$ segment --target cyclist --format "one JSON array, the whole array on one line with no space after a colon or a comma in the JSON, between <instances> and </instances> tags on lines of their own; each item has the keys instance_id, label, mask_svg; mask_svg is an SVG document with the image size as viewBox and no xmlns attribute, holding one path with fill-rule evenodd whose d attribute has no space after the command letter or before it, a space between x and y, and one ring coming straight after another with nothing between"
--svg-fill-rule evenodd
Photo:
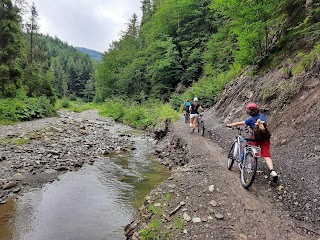
<instances>
[{"instance_id":1,"label":"cyclist","mask_svg":"<svg viewBox=\"0 0 320 240\"><path fill-rule=\"evenodd\" d=\"M246 113L252 116L244 121L236 122L226 125L229 127L237 126L242 125L246 125L253 129L255 125L256 121L259 117L262 121L266 122L266 118L264 114L259 112L261 111L259 109L256 103L249 103L246 107ZM270 140L268 139L269 140L265 140L252 142L249 143L256 146L260 146L261 150L261 155L265 160L270 171L270 175L271 179L273 182L277 182L278 178L278 174L274 171L273 166L273 162L271 158L270 151Z\"/></svg>"},{"instance_id":2,"label":"cyclist","mask_svg":"<svg viewBox=\"0 0 320 240\"><path fill-rule=\"evenodd\" d=\"M184 103L184 106L185 114L187 114L189 117L190 113L190 109L189 109L191 105L190 100L189 98L185 100L187 101Z\"/></svg>"},{"instance_id":3,"label":"cyclist","mask_svg":"<svg viewBox=\"0 0 320 240\"><path fill-rule=\"evenodd\" d=\"M199 116L198 108L199 109L200 107L201 112L204 112L204 110L201 105L198 104L198 98L194 98L194 103L190 105L190 109L189 107L190 113L190 122L191 132L193 133L195 129L197 126L197 120Z\"/></svg>"}]
</instances>

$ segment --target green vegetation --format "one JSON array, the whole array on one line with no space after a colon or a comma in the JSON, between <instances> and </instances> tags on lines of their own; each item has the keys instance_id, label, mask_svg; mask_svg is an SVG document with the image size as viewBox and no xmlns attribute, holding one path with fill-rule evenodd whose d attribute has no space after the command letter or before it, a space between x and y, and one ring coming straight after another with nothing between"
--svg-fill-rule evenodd
<instances>
[{"instance_id":1,"label":"green vegetation","mask_svg":"<svg viewBox=\"0 0 320 240\"><path fill-rule=\"evenodd\" d=\"M106 116L111 117L116 120L139 128L146 128L150 127L161 126L168 117L174 120L177 120L179 116L178 113L173 110L169 104L165 104L153 102L147 102L141 106L135 102L129 102L118 98L116 99L106 99L104 103L97 106L102 116Z\"/></svg>"},{"instance_id":2,"label":"green vegetation","mask_svg":"<svg viewBox=\"0 0 320 240\"><path fill-rule=\"evenodd\" d=\"M54 107L51 104L49 99L45 97L33 98L24 97L26 98L0 99L0 120L4 122L10 121L13 122L30 120L34 118L40 118L46 116L53 116L55 113Z\"/></svg>"},{"instance_id":3,"label":"green vegetation","mask_svg":"<svg viewBox=\"0 0 320 240\"><path fill-rule=\"evenodd\" d=\"M310 53L306 54L302 52L301 52L297 54L296 59L298 59L298 62L293 69L293 74L296 75L304 71L309 70L314 63L315 61L320 60L320 42L318 42L314 47Z\"/></svg>"}]
</instances>

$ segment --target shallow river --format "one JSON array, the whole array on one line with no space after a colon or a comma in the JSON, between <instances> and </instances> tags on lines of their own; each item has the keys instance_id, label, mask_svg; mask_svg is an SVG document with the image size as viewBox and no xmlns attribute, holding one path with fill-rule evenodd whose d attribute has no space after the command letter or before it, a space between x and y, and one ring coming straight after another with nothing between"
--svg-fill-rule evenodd
<instances>
[{"instance_id":1,"label":"shallow river","mask_svg":"<svg viewBox=\"0 0 320 240\"><path fill-rule=\"evenodd\" d=\"M16 200L10 200L5 204L0 206L0 240L101 240L110 240L125 239L123 230L126 224L130 223L133 219L137 210L143 203L145 195L149 193L154 185L169 177L169 171L155 161L150 154L152 147L151 139L145 138L139 133L134 133L132 139L135 143L136 151L114 154L110 158L97 158L93 165L86 165L77 172L68 172L60 176L58 181L44 185L44 187L23 194Z\"/></svg>"}]
</instances>

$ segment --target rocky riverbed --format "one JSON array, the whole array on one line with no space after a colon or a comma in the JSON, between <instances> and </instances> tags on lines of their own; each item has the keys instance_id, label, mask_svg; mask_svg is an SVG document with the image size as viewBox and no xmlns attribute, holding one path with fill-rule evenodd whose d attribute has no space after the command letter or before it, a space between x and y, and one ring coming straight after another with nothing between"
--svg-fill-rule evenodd
<instances>
[{"instance_id":1,"label":"rocky riverbed","mask_svg":"<svg viewBox=\"0 0 320 240\"><path fill-rule=\"evenodd\" d=\"M2 126L0 129L1 140L0 138L0 204L6 203L8 197L14 197L21 192L31 187L38 186L44 183L52 181L57 178L59 174L68 171L75 171L80 168L85 164L93 164L97 158L102 158L107 162L111 153L134 150L133 142L130 134L117 134L114 126L114 122L105 118L99 118L95 110L79 114L73 113L61 110L59 118L42 119L15 126ZM126 126L120 126L125 130Z\"/></svg>"}]
</instances>

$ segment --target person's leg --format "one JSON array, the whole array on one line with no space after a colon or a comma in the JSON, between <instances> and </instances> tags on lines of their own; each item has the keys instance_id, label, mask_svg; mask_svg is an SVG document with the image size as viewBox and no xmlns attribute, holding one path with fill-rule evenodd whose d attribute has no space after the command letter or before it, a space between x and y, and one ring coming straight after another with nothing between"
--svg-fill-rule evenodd
<instances>
[{"instance_id":1,"label":"person's leg","mask_svg":"<svg viewBox=\"0 0 320 240\"><path fill-rule=\"evenodd\" d=\"M278 180L278 176L276 172L274 170L273 162L271 158L270 151L270 140L265 140L260 143L259 144L261 148L261 158L262 156L265 160L270 172L270 175L272 179L272 181L276 181L275 182Z\"/></svg>"},{"instance_id":2,"label":"person's leg","mask_svg":"<svg viewBox=\"0 0 320 240\"><path fill-rule=\"evenodd\" d=\"M190 128L192 128L193 124L193 117L194 116L190 115L190 121L189 119L190 123Z\"/></svg>"},{"instance_id":3,"label":"person's leg","mask_svg":"<svg viewBox=\"0 0 320 240\"><path fill-rule=\"evenodd\" d=\"M271 158L269 157L264 157L264 158L269 169L269 170L273 170L273 162Z\"/></svg>"}]
</instances>

